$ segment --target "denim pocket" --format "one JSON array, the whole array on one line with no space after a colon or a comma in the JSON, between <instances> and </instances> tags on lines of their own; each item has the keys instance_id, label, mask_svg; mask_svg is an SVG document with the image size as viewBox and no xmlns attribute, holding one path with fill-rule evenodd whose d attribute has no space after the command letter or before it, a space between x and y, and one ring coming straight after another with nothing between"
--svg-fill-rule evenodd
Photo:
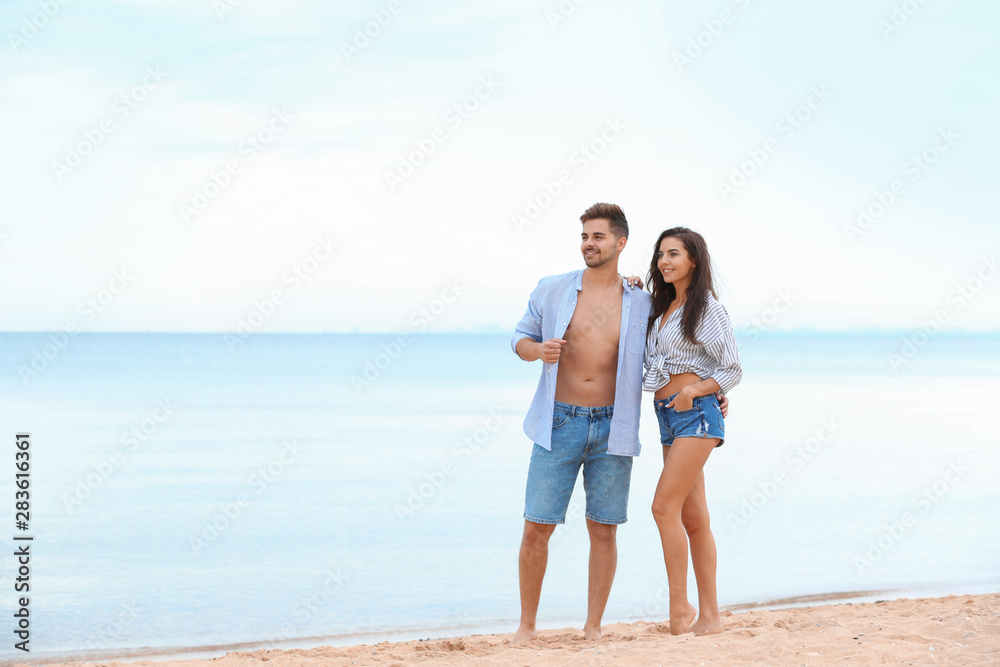
<instances>
[{"instance_id":1,"label":"denim pocket","mask_svg":"<svg viewBox=\"0 0 1000 667\"><path fill-rule=\"evenodd\" d=\"M563 426L570 420L570 416L566 413L559 410L555 410L553 414L552 428L556 429Z\"/></svg>"}]
</instances>

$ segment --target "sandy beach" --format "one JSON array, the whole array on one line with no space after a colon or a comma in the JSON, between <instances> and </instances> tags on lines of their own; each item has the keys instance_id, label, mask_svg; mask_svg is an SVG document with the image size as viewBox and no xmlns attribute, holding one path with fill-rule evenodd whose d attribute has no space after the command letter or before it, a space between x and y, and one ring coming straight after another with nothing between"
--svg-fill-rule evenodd
<instances>
[{"instance_id":1,"label":"sandy beach","mask_svg":"<svg viewBox=\"0 0 1000 667\"><path fill-rule=\"evenodd\" d=\"M839 664L848 661L858 664L906 664L965 665L1000 664L1000 593L838 604L770 610L723 611L725 627L721 633L700 637L689 634L670 636L666 623L641 622L605 625L603 638L594 642L584 641L581 629L571 628L542 631L538 639L523 645L511 645L511 634L481 635L459 638L422 640L336 648L327 646L308 649L232 651L211 659L161 661L129 658L96 662L51 663L71 667L78 665L125 665L173 667L242 667L263 661L278 667L293 665L505 665L658 665L747 664L812 665Z\"/></svg>"}]
</instances>

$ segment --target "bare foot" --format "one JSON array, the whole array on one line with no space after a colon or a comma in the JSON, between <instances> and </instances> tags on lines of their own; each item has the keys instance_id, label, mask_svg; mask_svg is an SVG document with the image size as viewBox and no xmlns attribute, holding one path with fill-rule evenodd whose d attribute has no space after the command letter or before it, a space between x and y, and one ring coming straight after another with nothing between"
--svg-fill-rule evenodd
<instances>
[{"instance_id":1,"label":"bare foot","mask_svg":"<svg viewBox=\"0 0 1000 667\"><path fill-rule=\"evenodd\" d=\"M723 626L721 619L717 618L713 620L709 620L704 618L699 617L699 619L690 627L689 631L699 636L718 633L723 631Z\"/></svg>"},{"instance_id":2,"label":"bare foot","mask_svg":"<svg viewBox=\"0 0 1000 667\"><path fill-rule=\"evenodd\" d=\"M522 624L517 630L512 640L512 644L521 644L536 639L538 635L536 627L534 625L528 626Z\"/></svg>"},{"instance_id":3,"label":"bare foot","mask_svg":"<svg viewBox=\"0 0 1000 667\"><path fill-rule=\"evenodd\" d=\"M585 635L585 640L596 640L601 638L602 634L600 624L594 628L585 625L584 631Z\"/></svg>"},{"instance_id":4,"label":"bare foot","mask_svg":"<svg viewBox=\"0 0 1000 667\"><path fill-rule=\"evenodd\" d=\"M697 609L688 602L683 613L671 613L670 622L670 633L673 635L679 635L690 631L689 629L697 614Z\"/></svg>"}]
</instances>

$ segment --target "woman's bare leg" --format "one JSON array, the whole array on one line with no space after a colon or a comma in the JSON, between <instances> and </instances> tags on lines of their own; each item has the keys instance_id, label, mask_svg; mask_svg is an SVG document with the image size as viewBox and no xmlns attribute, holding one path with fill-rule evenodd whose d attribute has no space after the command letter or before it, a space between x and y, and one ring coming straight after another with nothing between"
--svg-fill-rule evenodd
<instances>
[{"instance_id":1,"label":"woman's bare leg","mask_svg":"<svg viewBox=\"0 0 1000 667\"><path fill-rule=\"evenodd\" d=\"M698 610L689 602L686 611L681 616L681 624L688 626L692 623L698 614ZM662 446L663 454L664 464L671 449L670 446ZM682 504L682 522L683 520L683 506Z\"/></svg>"},{"instance_id":2,"label":"woman's bare leg","mask_svg":"<svg viewBox=\"0 0 1000 667\"><path fill-rule=\"evenodd\" d=\"M687 567L688 539L682 520L682 508L687 497L697 481L707 459L719 439L689 438L678 438L673 442L669 456L665 456L664 466L655 492L652 510L660 534L668 580L670 607L670 634L681 634L687 631L693 616L687 594Z\"/></svg>"},{"instance_id":3,"label":"woman's bare leg","mask_svg":"<svg viewBox=\"0 0 1000 667\"><path fill-rule=\"evenodd\" d=\"M681 512L683 524L689 540L692 563L697 583L699 603L698 620L687 630L696 634L709 634L723 630L718 608L716 581L717 555L716 545L710 525L710 518L706 499L704 470L702 470L684 502Z\"/></svg>"}]
</instances>

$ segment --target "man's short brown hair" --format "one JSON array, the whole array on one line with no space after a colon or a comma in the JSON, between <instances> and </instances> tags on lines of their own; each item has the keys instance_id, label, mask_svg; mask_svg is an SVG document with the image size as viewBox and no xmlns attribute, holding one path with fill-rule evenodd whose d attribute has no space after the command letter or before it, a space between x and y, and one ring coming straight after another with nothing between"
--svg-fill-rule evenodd
<instances>
[{"instance_id":1,"label":"man's short brown hair","mask_svg":"<svg viewBox=\"0 0 1000 667\"><path fill-rule=\"evenodd\" d=\"M606 203L596 203L586 210L580 217L581 223L585 223L590 220L595 219L608 219L610 230L616 238L625 237L627 240L629 234L628 223L624 213L618 205Z\"/></svg>"}]
</instances>

